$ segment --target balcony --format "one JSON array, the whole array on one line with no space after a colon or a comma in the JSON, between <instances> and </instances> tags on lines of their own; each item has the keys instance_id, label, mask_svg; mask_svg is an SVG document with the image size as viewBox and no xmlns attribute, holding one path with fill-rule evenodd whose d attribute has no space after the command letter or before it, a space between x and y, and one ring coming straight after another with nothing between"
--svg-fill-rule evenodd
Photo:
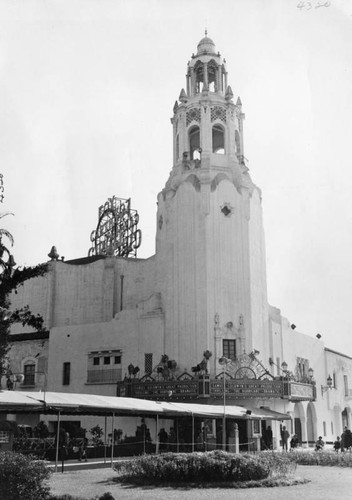
<instances>
[{"instance_id":1,"label":"balcony","mask_svg":"<svg viewBox=\"0 0 352 500\"><path fill-rule=\"evenodd\" d=\"M104 383L108 384L115 383L122 380L121 379L122 372L121 367L117 369L110 369L88 370L87 384L100 384Z\"/></svg>"}]
</instances>

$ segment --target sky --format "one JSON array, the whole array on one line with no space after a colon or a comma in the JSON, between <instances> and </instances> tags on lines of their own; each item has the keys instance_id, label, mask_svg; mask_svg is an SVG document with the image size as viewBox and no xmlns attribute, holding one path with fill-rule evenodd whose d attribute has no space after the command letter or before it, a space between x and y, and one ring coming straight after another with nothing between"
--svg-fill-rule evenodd
<instances>
[{"instance_id":1,"label":"sky","mask_svg":"<svg viewBox=\"0 0 352 500\"><path fill-rule=\"evenodd\" d=\"M110 197L131 198L132 208L139 212L142 244L137 257L145 258L154 254L155 244L157 194L164 186L172 166L172 108L185 84L187 63L206 30L227 63L228 79L236 98L240 95L246 117L244 124L244 149L253 182L262 189L269 302L303 333L314 336L319 332L327 347L352 356L352 180L350 153L352 137L352 2L345 0L317 1L277 0L74 0L0 0L0 171L4 177L4 199L0 211L14 213L1 220L2 226L14 234L15 244L12 250L18 266L32 265L49 260L47 256L53 244L66 260L87 256L90 245L90 235L98 221L98 207Z\"/></svg>"}]
</instances>

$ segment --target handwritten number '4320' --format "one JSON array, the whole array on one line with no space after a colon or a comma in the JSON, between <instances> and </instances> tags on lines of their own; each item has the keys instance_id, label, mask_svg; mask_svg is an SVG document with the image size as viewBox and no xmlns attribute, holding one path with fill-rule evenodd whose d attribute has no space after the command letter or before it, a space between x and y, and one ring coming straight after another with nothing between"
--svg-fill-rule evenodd
<instances>
[{"instance_id":1,"label":"handwritten number '4320'","mask_svg":"<svg viewBox=\"0 0 352 500\"><path fill-rule=\"evenodd\" d=\"M313 6L312 2L300 1L297 6L297 8L302 9L309 10L314 7L315 8L325 7L329 7L331 4L330 0L323 3L319 2L316 2Z\"/></svg>"}]
</instances>

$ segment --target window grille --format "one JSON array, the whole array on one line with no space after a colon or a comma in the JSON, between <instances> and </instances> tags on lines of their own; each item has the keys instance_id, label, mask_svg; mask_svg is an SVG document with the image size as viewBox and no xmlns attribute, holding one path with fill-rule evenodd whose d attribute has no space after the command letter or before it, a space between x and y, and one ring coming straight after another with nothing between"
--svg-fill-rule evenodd
<instances>
[{"instance_id":1,"label":"window grille","mask_svg":"<svg viewBox=\"0 0 352 500\"><path fill-rule=\"evenodd\" d=\"M153 354L151 353L146 353L145 356L145 373L148 374L152 373L153 367Z\"/></svg>"}]
</instances>

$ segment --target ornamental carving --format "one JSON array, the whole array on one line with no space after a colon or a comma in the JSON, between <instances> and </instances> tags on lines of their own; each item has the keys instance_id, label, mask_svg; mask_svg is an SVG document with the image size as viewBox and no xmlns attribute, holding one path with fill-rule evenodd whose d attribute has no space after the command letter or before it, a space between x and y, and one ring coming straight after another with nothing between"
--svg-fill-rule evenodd
<instances>
[{"instance_id":1,"label":"ornamental carving","mask_svg":"<svg viewBox=\"0 0 352 500\"><path fill-rule=\"evenodd\" d=\"M237 359L226 364L226 372L234 379L260 379L268 377L272 378L272 375L270 373L256 357L254 353L247 354L245 353L235 358ZM223 376L223 372L218 375L219 377Z\"/></svg>"},{"instance_id":2,"label":"ornamental carving","mask_svg":"<svg viewBox=\"0 0 352 500\"><path fill-rule=\"evenodd\" d=\"M192 121L200 122L200 108L191 108L186 114L186 123L187 127Z\"/></svg>"},{"instance_id":3,"label":"ornamental carving","mask_svg":"<svg viewBox=\"0 0 352 500\"><path fill-rule=\"evenodd\" d=\"M211 107L211 122L213 122L216 120L220 120L226 123L226 109L219 106L213 106L215 107Z\"/></svg>"}]
</instances>

